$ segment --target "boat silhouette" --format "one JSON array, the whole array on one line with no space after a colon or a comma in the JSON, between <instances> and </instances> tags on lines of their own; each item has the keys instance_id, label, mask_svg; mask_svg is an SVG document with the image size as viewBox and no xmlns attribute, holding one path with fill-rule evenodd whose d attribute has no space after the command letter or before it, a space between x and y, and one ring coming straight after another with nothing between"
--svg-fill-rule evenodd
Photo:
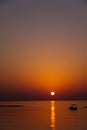
<instances>
[{"instance_id":1,"label":"boat silhouette","mask_svg":"<svg viewBox=\"0 0 87 130\"><path fill-rule=\"evenodd\" d=\"M76 104L72 104L69 108L69 110L77 110L78 108Z\"/></svg>"}]
</instances>

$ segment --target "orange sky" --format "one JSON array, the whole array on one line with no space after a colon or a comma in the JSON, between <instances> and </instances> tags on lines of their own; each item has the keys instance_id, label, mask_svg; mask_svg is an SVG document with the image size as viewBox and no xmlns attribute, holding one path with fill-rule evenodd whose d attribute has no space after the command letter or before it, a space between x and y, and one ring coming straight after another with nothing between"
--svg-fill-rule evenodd
<instances>
[{"instance_id":1,"label":"orange sky","mask_svg":"<svg viewBox=\"0 0 87 130\"><path fill-rule=\"evenodd\" d=\"M19 90L24 89L23 86L27 86L24 88L30 90L32 85L34 90L38 89L44 91L45 94L46 91L55 90L59 92L68 92L69 89L75 91L75 89L87 90L86 85L87 85L86 81L87 81L86 77L87 73L87 39L86 35L87 29L87 4L82 3L77 1L78 2L72 2L72 0L64 2L64 0L57 2L49 2L43 1L45 2L35 2L25 1L23 4L23 1L16 1L4 3L1 4L0 13L1 18L0 29L1 38L0 45L0 57L1 61L0 68L0 85L4 84L4 89L6 88L10 89L9 85L14 86L13 89L18 88ZM2 87L1 85L1 89L3 89Z\"/></svg>"}]
</instances>

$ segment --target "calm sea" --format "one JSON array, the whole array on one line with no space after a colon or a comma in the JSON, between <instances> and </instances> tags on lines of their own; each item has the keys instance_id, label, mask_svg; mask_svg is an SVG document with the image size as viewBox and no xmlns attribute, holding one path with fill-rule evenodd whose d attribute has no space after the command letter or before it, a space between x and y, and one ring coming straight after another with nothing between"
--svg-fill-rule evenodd
<instances>
[{"instance_id":1,"label":"calm sea","mask_svg":"<svg viewBox=\"0 0 87 130\"><path fill-rule=\"evenodd\" d=\"M87 105L87 101L15 101L17 102L13 101L15 102L0 102L0 105L24 105L24 107L0 107L0 130L87 130L87 108L82 107ZM67 108L72 104L77 104L78 108L78 110L76 111L71 111Z\"/></svg>"}]
</instances>

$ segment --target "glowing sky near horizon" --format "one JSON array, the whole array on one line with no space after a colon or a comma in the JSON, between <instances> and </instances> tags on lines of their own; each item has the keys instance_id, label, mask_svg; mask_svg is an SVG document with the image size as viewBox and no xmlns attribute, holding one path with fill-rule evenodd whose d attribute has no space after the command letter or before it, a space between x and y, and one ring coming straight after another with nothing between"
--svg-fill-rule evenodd
<instances>
[{"instance_id":1,"label":"glowing sky near horizon","mask_svg":"<svg viewBox=\"0 0 87 130\"><path fill-rule=\"evenodd\" d=\"M1 61L0 66L0 85L4 84L4 89L8 88L8 86L13 85L13 89L17 89L17 87L22 85L26 86L25 89L31 89L30 85L35 89L40 89L46 91L55 89L59 91L66 91L70 89L77 91L79 89L87 91L87 77L86 79L87 71L87 2L83 1L73 0L14 0L10 1L8 0L5 2L1 2L0 5L0 57ZM25 88L18 87L20 90Z\"/></svg>"}]
</instances>

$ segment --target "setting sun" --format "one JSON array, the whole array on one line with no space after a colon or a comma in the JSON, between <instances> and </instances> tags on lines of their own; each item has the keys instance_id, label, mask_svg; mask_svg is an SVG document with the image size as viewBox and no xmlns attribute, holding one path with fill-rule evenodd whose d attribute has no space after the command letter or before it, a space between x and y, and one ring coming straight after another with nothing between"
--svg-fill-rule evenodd
<instances>
[{"instance_id":1,"label":"setting sun","mask_svg":"<svg viewBox=\"0 0 87 130\"><path fill-rule=\"evenodd\" d=\"M55 94L55 92L53 91L50 93L53 97Z\"/></svg>"}]
</instances>

